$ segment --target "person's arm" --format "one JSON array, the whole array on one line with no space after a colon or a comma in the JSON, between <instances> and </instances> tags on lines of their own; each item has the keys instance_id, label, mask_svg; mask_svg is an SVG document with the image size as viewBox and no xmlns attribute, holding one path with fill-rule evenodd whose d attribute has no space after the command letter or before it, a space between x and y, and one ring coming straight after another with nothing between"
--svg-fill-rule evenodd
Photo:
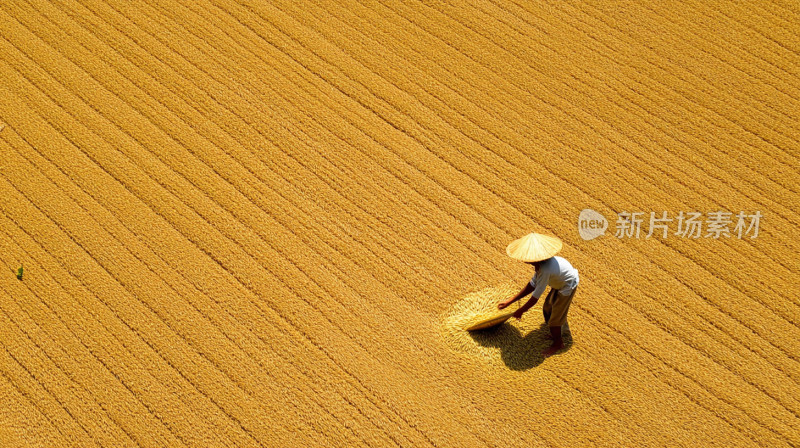
<instances>
[{"instance_id":1,"label":"person's arm","mask_svg":"<svg viewBox=\"0 0 800 448\"><path fill-rule=\"evenodd\" d=\"M509 299L498 304L498 309L504 309L509 305L531 293L535 288L528 282L519 293L513 297L509 298Z\"/></svg>"},{"instance_id":2,"label":"person's arm","mask_svg":"<svg viewBox=\"0 0 800 448\"><path fill-rule=\"evenodd\" d=\"M533 291L529 300L523 305L515 311L513 316L518 319L520 319L524 313L536 304L547 286L549 278L548 273L542 272L536 275L529 285L533 287Z\"/></svg>"},{"instance_id":3,"label":"person's arm","mask_svg":"<svg viewBox=\"0 0 800 448\"><path fill-rule=\"evenodd\" d=\"M532 307L538 302L539 296L533 295L527 302L514 312L514 318L520 319L522 315Z\"/></svg>"}]
</instances>

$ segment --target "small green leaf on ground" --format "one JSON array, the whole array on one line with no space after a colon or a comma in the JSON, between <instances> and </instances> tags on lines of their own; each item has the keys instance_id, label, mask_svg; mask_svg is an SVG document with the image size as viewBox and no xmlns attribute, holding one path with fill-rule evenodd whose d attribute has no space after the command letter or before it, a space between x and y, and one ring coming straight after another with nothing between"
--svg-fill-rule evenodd
<instances>
[{"instance_id":1,"label":"small green leaf on ground","mask_svg":"<svg viewBox=\"0 0 800 448\"><path fill-rule=\"evenodd\" d=\"M17 276L18 280L22 280L23 276L23 266L20 266L17 272Z\"/></svg>"}]
</instances>

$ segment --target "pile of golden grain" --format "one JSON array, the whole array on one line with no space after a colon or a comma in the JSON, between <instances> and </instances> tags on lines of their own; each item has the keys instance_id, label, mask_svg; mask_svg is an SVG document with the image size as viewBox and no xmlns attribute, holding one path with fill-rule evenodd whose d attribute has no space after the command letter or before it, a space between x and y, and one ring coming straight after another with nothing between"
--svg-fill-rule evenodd
<instances>
[{"instance_id":1,"label":"pile of golden grain","mask_svg":"<svg viewBox=\"0 0 800 448\"><path fill-rule=\"evenodd\" d=\"M520 305L516 303L501 311L497 309L497 303L512 296L518 292L518 288L510 284L504 284L497 286L489 287L466 295L463 299L453 305L443 316L441 320L441 333L448 346L453 350L460 353L481 358L492 363L502 362L500 353L502 349L516 346L522 338L522 332L530 329L523 329L519 321L513 318L501 325L485 330L470 332L464 330L479 321L503 314L516 309Z\"/></svg>"}]
</instances>

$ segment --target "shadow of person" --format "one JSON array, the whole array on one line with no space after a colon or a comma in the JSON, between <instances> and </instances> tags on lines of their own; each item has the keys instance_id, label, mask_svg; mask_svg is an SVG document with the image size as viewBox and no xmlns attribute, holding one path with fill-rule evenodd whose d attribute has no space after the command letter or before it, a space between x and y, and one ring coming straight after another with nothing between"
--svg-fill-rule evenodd
<instances>
[{"instance_id":1,"label":"shadow of person","mask_svg":"<svg viewBox=\"0 0 800 448\"><path fill-rule=\"evenodd\" d=\"M469 332L470 336L480 345L486 347L495 347L500 348L500 357L508 368L519 371L526 370L536 367L544 361L543 351L551 345L551 341L545 337L550 334L549 327L543 321L539 328L523 336L518 328L507 323L488 329ZM564 348L552 356L557 356L569 350L573 343L572 334L568 331L564 331L563 337Z\"/></svg>"}]
</instances>

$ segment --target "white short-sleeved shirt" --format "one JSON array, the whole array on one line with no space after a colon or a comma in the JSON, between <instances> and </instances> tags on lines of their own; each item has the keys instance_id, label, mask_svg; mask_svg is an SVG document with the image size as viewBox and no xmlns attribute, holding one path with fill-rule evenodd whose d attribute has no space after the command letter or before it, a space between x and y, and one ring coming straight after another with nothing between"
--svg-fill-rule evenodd
<instances>
[{"instance_id":1,"label":"white short-sleeved shirt","mask_svg":"<svg viewBox=\"0 0 800 448\"><path fill-rule=\"evenodd\" d=\"M568 295L572 293L579 282L579 277L578 272L566 259L555 256L541 263L538 270L529 283L534 289L531 297L539 298L546 288L548 286L559 291L560 295Z\"/></svg>"}]
</instances>

